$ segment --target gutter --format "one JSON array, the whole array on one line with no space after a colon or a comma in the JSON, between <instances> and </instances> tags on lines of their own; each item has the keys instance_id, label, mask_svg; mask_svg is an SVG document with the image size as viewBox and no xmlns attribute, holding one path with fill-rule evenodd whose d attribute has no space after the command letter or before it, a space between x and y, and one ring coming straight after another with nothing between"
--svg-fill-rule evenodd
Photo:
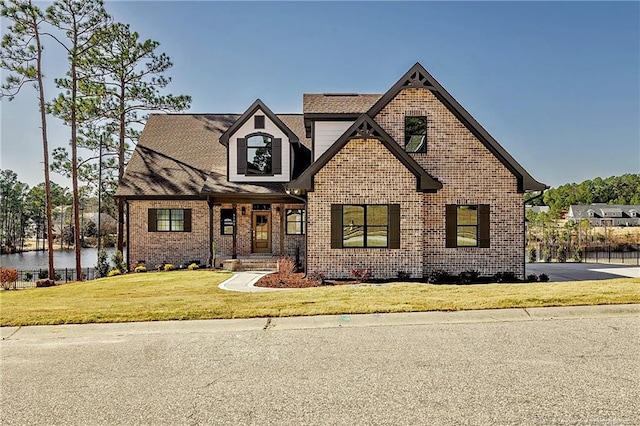
<instances>
[{"instance_id":1,"label":"gutter","mask_svg":"<svg viewBox=\"0 0 640 426\"><path fill-rule=\"evenodd\" d=\"M304 256L305 260L304 270L304 274L302 278L306 278L308 273L308 255L307 257L308 249L308 208L307 199L294 194L293 191L288 188L285 188L285 191L287 194L289 196L303 202L305 206L305 252Z\"/></svg>"}]
</instances>

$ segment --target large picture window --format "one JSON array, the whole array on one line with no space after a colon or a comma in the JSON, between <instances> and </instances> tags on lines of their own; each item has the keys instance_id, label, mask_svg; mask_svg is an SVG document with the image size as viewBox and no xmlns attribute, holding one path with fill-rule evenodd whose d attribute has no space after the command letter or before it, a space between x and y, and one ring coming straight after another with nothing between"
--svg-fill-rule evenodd
<instances>
[{"instance_id":1,"label":"large picture window","mask_svg":"<svg viewBox=\"0 0 640 426\"><path fill-rule=\"evenodd\" d=\"M411 153L426 153L427 124L427 118L424 116L405 116L405 151Z\"/></svg>"},{"instance_id":2,"label":"large picture window","mask_svg":"<svg viewBox=\"0 0 640 426\"><path fill-rule=\"evenodd\" d=\"M247 138L247 174L252 175L272 175L272 137L265 135L255 135Z\"/></svg>"},{"instance_id":3,"label":"large picture window","mask_svg":"<svg viewBox=\"0 0 640 426\"><path fill-rule=\"evenodd\" d=\"M191 209L148 209L148 232L191 232Z\"/></svg>"},{"instance_id":4,"label":"large picture window","mask_svg":"<svg viewBox=\"0 0 640 426\"><path fill-rule=\"evenodd\" d=\"M490 247L490 209L489 205L480 204L476 205L446 205L446 247Z\"/></svg>"},{"instance_id":5,"label":"large picture window","mask_svg":"<svg viewBox=\"0 0 640 426\"><path fill-rule=\"evenodd\" d=\"M285 215L286 219L286 235L303 235L305 232L305 209L286 209Z\"/></svg>"}]
</instances>

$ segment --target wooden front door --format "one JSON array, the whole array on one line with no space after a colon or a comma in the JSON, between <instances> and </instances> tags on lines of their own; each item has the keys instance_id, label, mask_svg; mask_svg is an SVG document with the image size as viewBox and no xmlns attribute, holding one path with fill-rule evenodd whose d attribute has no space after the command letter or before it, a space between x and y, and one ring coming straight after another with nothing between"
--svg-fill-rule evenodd
<instances>
[{"instance_id":1,"label":"wooden front door","mask_svg":"<svg viewBox=\"0 0 640 426\"><path fill-rule=\"evenodd\" d=\"M254 253L271 253L271 212L266 211L253 211L253 243L252 247Z\"/></svg>"}]
</instances>

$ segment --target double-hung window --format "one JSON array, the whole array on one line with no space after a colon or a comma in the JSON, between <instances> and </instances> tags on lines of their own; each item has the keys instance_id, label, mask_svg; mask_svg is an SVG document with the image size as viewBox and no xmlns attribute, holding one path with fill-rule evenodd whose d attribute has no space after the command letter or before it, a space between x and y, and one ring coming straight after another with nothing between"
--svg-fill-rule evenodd
<instances>
[{"instance_id":1,"label":"double-hung window","mask_svg":"<svg viewBox=\"0 0 640 426\"><path fill-rule=\"evenodd\" d=\"M427 116L405 116L405 151L411 153L426 153L427 133Z\"/></svg>"},{"instance_id":2,"label":"double-hung window","mask_svg":"<svg viewBox=\"0 0 640 426\"><path fill-rule=\"evenodd\" d=\"M490 246L490 209L489 205L480 204L476 205L453 205L446 205L446 247L476 247L485 248Z\"/></svg>"},{"instance_id":3,"label":"double-hung window","mask_svg":"<svg viewBox=\"0 0 640 426\"><path fill-rule=\"evenodd\" d=\"M191 232L191 209L148 209L148 232Z\"/></svg>"},{"instance_id":4,"label":"double-hung window","mask_svg":"<svg viewBox=\"0 0 640 426\"><path fill-rule=\"evenodd\" d=\"M305 234L305 209L286 209L285 215L286 221L286 235L301 235Z\"/></svg>"}]
</instances>

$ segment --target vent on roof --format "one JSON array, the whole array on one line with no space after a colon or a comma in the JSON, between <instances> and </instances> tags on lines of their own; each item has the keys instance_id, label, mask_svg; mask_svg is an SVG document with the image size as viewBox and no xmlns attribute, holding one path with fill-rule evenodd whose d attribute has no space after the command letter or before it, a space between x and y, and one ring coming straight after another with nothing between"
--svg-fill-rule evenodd
<instances>
[{"instance_id":1,"label":"vent on roof","mask_svg":"<svg viewBox=\"0 0 640 426\"><path fill-rule=\"evenodd\" d=\"M356 93L355 93L323 93L323 96L332 97L356 97L360 95Z\"/></svg>"}]
</instances>

